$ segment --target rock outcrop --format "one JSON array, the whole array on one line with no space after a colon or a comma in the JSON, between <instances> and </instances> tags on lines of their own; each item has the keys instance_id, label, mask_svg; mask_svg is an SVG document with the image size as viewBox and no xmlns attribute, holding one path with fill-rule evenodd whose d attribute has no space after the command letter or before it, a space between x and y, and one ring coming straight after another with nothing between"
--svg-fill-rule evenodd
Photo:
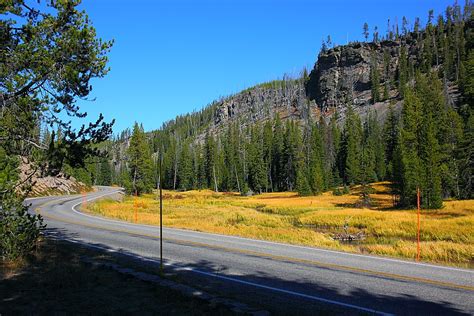
<instances>
[{"instance_id":1,"label":"rock outcrop","mask_svg":"<svg viewBox=\"0 0 474 316\"><path fill-rule=\"evenodd\" d=\"M314 68L310 74L308 83L306 86L307 95L311 100L315 100L316 104L323 110L333 107L340 109L346 106L350 103L356 106L366 106L371 104L371 90L372 84L370 76L372 67L377 67L377 70L380 75L380 90L381 92L385 83L393 83L395 80L400 54L400 43L393 41L387 41L380 43L356 43L344 46L338 46L320 54ZM393 97L397 93L392 85L390 88L390 97Z\"/></svg>"},{"instance_id":2,"label":"rock outcrop","mask_svg":"<svg viewBox=\"0 0 474 316\"><path fill-rule=\"evenodd\" d=\"M314 101L310 101L306 96L304 81L303 79L283 79L255 86L218 102L214 117L213 127L218 129L223 126L229 123L237 120L244 126L273 118L278 112L282 119L292 118L293 119L302 119L314 114L310 111L316 110Z\"/></svg>"},{"instance_id":3,"label":"rock outcrop","mask_svg":"<svg viewBox=\"0 0 474 316\"><path fill-rule=\"evenodd\" d=\"M32 196L45 196L54 195L77 194L83 192L90 191L91 189L83 183L78 181L74 177L66 176L65 174L61 173L56 176L46 176L42 177L39 172L37 172L31 163L26 158L22 158L20 166L20 181L23 182L28 178L30 178L33 184L33 186L29 195Z\"/></svg>"},{"instance_id":4,"label":"rock outcrop","mask_svg":"<svg viewBox=\"0 0 474 316\"><path fill-rule=\"evenodd\" d=\"M217 132L223 127L232 122L238 121L241 125L245 126L272 118L278 113L282 119L289 119L302 120L310 116L317 121L322 114L328 120L337 110L341 124L344 120L344 113L348 104L352 104L363 119L369 111L376 110L382 120L389 104L393 103L396 108L401 108L401 103L398 99L398 91L396 85L397 72L401 50L401 43L394 41L384 41L380 43L355 43L337 47L321 52L315 65L308 78L290 79L279 80L255 86L232 96L223 99L217 103L213 121L210 127L212 131ZM371 95L372 84L370 75L372 67L376 67L380 77L380 84L379 89L382 94L386 84L388 91L388 96L384 101L373 103ZM418 52L416 46L405 43L408 48L408 57L415 64Z\"/></svg>"}]
</instances>

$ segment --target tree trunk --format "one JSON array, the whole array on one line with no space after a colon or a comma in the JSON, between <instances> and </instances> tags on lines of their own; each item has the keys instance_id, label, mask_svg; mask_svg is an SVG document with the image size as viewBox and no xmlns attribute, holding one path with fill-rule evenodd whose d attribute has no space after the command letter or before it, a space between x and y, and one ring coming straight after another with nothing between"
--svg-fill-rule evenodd
<instances>
[{"instance_id":1,"label":"tree trunk","mask_svg":"<svg viewBox=\"0 0 474 316\"><path fill-rule=\"evenodd\" d=\"M217 181L216 177L215 166L213 166L213 175L215 188L215 192L218 192Z\"/></svg>"},{"instance_id":2,"label":"tree trunk","mask_svg":"<svg viewBox=\"0 0 474 316\"><path fill-rule=\"evenodd\" d=\"M234 164L234 170L236 178L238 189L239 193L243 194L242 193L240 187L239 177L238 176L236 167Z\"/></svg>"}]
</instances>

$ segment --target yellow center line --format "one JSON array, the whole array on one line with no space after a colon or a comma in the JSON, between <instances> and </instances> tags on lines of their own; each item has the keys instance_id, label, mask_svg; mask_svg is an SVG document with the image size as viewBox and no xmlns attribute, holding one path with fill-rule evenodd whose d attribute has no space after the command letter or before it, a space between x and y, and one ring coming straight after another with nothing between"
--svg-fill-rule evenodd
<instances>
[{"instance_id":1,"label":"yellow center line","mask_svg":"<svg viewBox=\"0 0 474 316\"><path fill-rule=\"evenodd\" d=\"M213 245L200 242L188 241L172 238L163 238L164 241L168 241L184 245L203 247L218 250L223 250L227 252L244 254L258 257L271 259L279 261L304 264L318 267L361 273L369 275L378 276L399 280L424 283L433 285L470 291L474 291L474 287L472 286L462 285L446 282L417 277L407 276L353 267L310 260L270 254L249 250ZM67 220L50 215L40 214L44 217L70 224L91 228L117 232L126 233L131 235L147 237L155 239L159 239L159 236L131 231L126 229L121 229L113 228ZM40 213L41 208L55 201L48 201L35 209L35 212Z\"/></svg>"}]
</instances>

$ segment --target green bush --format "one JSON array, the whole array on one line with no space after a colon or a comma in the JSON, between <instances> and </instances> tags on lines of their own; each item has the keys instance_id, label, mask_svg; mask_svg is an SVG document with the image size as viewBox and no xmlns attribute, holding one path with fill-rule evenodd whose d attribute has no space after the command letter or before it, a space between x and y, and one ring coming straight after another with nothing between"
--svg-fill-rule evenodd
<instances>
[{"instance_id":1,"label":"green bush","mask_svg":"<svg viewBox=\"0 0 474 316\"><path fill-rule=\"evenodd\" d=\"M0 212L0 251L1 257L5 260L14 260L26 255L34 248L42 230L44 228L43 221L40 215L32 215L27 212L27 207L20 205L13 206L9 209L4 209L2 204L2 209Z\"/></svg>"},{"instance_id":2,"label":"green bush","mask_svg":"<svg viewBox=\"0 0 474 316\"><path fill-rule=\"evenodd\" d=\"M28 213L28 207L23 204L24 200L21 195L16 192L18 181L18 159L7 155L4 149L0 147L0 257L5 260L14 260L25 255L32 250L44 226L41 216L37 215L32 215Z\"/></svg>"}]
</instances>

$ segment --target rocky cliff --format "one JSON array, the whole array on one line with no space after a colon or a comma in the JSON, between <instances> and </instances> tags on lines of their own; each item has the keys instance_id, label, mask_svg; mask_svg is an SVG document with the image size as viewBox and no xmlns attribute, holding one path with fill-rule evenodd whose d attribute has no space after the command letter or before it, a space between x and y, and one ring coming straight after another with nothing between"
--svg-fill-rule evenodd
<instances>
[{"instance_id":1,"label":"rocky cliff","mask_svg":"<svg viewBox=\"0 0 474 316\"><path fill-rule=\"evenodd\" d=\"M76 194L92 190L83 183L78 181L74 178L61 173L56 176L42 176L26 158L21 158L20 171L20 181L23 182L28 178L32 181L33 185L31 189L30 196L46 196L53 195Z\"/></svg>"},{"instance_id":2,"label":"rocky cliff","mask_svg":"<svg viewBox=\"0 0 474 316\"><path fill-rule=\"evenodd\" d=\"M214 116L213 126L217 128L238 120L242 125L246 125L272 118L278 113L282 119L292 118L293 119L301 119L316 114L311 111L317 111L315 102L308 99L306 95L304 79L290 79L286 78L255 86L245 90L233 96L224 99L218 102Z\"/></svg>"},{"instance_id":3,"label":"rocky cliff","mask_svg":"<svg viewBox=\"0 0 474 316\"><path fill-rule=\"evenodd\" d=\"M283 120L289 118L299 120L306 119L309 115L316 121L322 114L328 120L337 110L341 123L344 119L344 113L348 104L352 104L357 112L363 117L371 110L376 110L381 118L391 102L399 107L398 92L395 85L400 54L400 43L393 41L386 41L378 44L370 43L357 43L333 48L321 53L309 77L304 78L279 80L255 86L218 102L214 115L214 120L211 124L211 129L217 130L231 122L238 121L246 125L272 118L277 112ZM381 95L386 83L388 90L388 98L381 102L371 102L371 67L376 67L380 77L380 89ZM416 50L409 52L411 60L416 58Z\"/></svg>"},{"instance_id":4,"label":"rocky cliff","mask_svg":"<svg viewBox=\"0 0 474 316\"><path fill-rule=\"evenodd\" d=\"M318 106L323 110L333 107L339 108L344 107L350 102L355 106L366 106L371 104L371 89L372 85L370 75L372 67L377 67L377 71L381 76L380 84L391 83L395 79L400 55L400 44L393 41L386 41L381 43L356 43L344 46L339 46L321 53L309 77L309 80L306 86L307 95L311 100L315 100ZM390 98L397 93L390 87ZM387 65L386 70L384 66Z\"/></svg>"}]
</instances>

